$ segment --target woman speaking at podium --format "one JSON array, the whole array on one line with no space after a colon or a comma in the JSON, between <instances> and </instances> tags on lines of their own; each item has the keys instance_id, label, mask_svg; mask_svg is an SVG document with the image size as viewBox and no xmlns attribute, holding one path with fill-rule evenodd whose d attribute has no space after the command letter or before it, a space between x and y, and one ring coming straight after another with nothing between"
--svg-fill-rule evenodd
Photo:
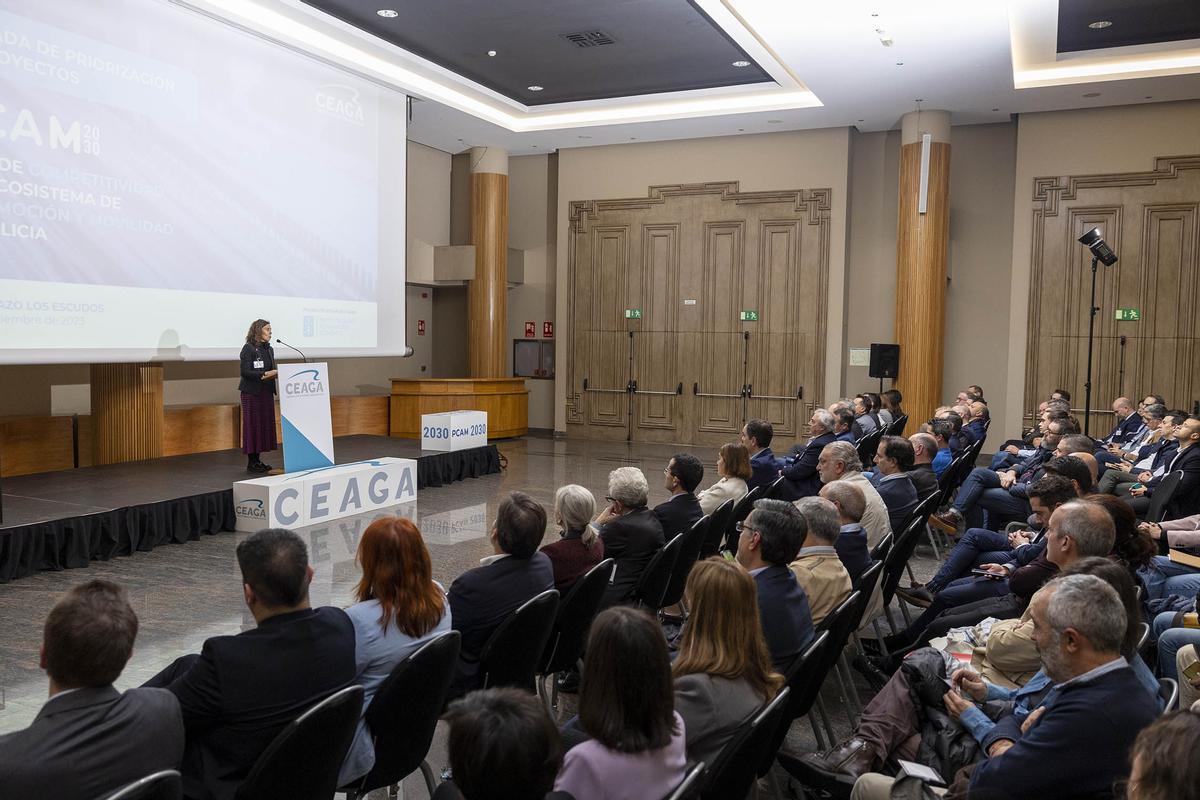
<instances>
[{"instance_id":1,"label":"woman speaking at podium","mask_svg":"<svg viewBox=\"0 0 1200 800\"><path fill-rule=\"evenodd\" d=\"M260 460L260 453L275 450L277 446L274 403L275 399L277 370L271 342L272 331L270 321L258 319L251 324L240 354L240 384L242 419L242 450L248 457L247 472L268 473L272 467Z\"/></svg>"}]
</instances>

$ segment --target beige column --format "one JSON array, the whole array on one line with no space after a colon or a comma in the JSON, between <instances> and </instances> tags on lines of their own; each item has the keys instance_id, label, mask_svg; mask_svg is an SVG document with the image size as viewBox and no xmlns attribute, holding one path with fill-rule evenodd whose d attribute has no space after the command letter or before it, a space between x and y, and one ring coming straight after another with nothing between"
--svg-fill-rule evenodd
<instances>
[{"instance_id":1,"label":"beige column","mask_svg":"<svg viewBox=\"0 0 1200 800\"><path fill-rule=\"evenodd\" d=\"M163 456L163 368L161 364L95 364L90 367L91 414L93 433L93 463L97 465L156 458Z\"/></svg>"},{"instance_id":2,"label":"beige column","mask_svg":"<svg viewBox=\"0 0 1200 800\"><path fill-rule=\"evenodd\" d=\"M895 340L900 346L900 369L896 387L904 395L904 406L910 417L909 435L941 404L947 255L949 223L950 118L945 110L907 113L902 119L902 136L900 157Z\"/></svg>"},{"instance_id":3,"label":"beige column","mask_svg":"<svg viewBox=\"0 0 1200 800\"><path fill-rule=\"evenodd\" d=\"M468 355L470 378L506 376L508 204L508 151L492 147L477 147L470 150L471 243L475 248L475 275L468 288Z\"/></svg>"}]
</instances>

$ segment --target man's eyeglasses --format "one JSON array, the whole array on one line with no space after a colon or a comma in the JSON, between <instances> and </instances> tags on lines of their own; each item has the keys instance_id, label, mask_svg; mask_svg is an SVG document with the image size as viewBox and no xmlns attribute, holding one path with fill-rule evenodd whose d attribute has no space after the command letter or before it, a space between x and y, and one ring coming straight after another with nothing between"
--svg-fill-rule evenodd
<instances>
[{"instance_id":1,"label":"man's eyeglasses","mask_svg":"<svg viewBox=\"0 0 1200 800\"><path fill-rule=\"evenodd\" d=\"M735 524L735 528L736 532L740 535L744 531L759 532L759 529L753 527L749 525L746 522L742 521Z\"/></svg>"}]
</instances>

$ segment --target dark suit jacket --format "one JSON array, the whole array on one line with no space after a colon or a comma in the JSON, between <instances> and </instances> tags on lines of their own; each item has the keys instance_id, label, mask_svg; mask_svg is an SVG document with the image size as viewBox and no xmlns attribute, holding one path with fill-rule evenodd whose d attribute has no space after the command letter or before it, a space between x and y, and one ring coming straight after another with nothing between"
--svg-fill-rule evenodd
<instances>
[{"instance_id":1,"label":"dark suit jacket","mask_svg":"<svg viewBox=\"0 0 1200 800\"><path fill-rule=\"evenodd\" d=\"M815 633L807 595L797 581L794 573L785 565L773 565L765 568L754 576L756 584L760 616L765 637L775 669L781 671L813 640Z\"/></svg>"},{"instance_id":2,"label":"dark suit jacket","mask_svg":"<svg viewBox=\"0 0 1200 800\"><path fill-rule=\"evenodd\" d=\"M843 527L834 543L835 549L852 582L857 580L872 562L869 552L867 536L861 525Z\"/></svg>"},{"instance_id":3,"label":"dark suit jacket","mask_svg":"<svg viewBox=\"0 0 1200 800\"><path fill-rule=\"evenodd\" d=\"M1194 444L1184 450L1177 452L1167 464L1167 469L1163 476L1154 479L1147 484L1148 494L1152 494L1154 490L1161 482L1162 478L1174 471L1183 471L1183 476L1168 504L1166 519L1175 519L1200 513L1200 444Z\"/></svg>"},{"instance_id":4,"label":"dark suit jacket","mask_svg":"<svg viewBox=\"0 0 1200 800\"><path fill-rule=\"evenodd\" d=\"M1121 668L1083 683L1064 686L1050 700L1042 717L1024 736L1011 716L999 723L1008 727L1007 736L1017 743L1000 757L979 762L970 779L970 796L999 800L1052 797L1061 800L1076 798L1111 798L1113 782L1129 773L1129 750L1139 732L1158 716L1157 704L1129 668Z\"/></svg>"},{"instance_id":5,"label":"dark suit jacket","mask_svg":"<svg viewBox=\"0 0 1200 800\"><path fill-rule=\"evenodd\" d=\"M675 495L668 500L653 509L653 514L658 518L663 530L664 538L667 542L675 536L688 530L704 515L698 499L695 494L687 492Z\"/></svg>"},{"instance_id":6,"label":"dark suit jacket","mask_svg":"<svg viewBox=\"0 0 1200 800\"><path fill-rule=\"evenodd\" d=\"M963 433L974 443L978 442L985 438L986 434L986 429L982 420L974 420L963 427Z\"/></svg>"},{"instance_id":7,"label":"dark suit jacket","mask_svg":"<svg viewBox=\"0 0 1200 800\"><path fill-rule=\"evenodd\" d=\"M525 602L544 591L554 588L554 573L552 563L546 554L539 551L526 559L509 556L465 572L452 583L448 595L452 616L452 629L462 633L460 652L455 676L452 682L452 697L480 688L479 659L488 639L497 627Z\"/></svg>"},{"instance_id":8,"label":"dark suit jacket","mask_svg":"<svg viewBox=\"0 0 1200 800\"><path fill-rule=\"evenodd\" d=\"M174 695L163 689L141 688L119 693L112 685L96 688L85 688L50 697L28 728L0 737L0 796L15 798L53 797L57 800L95 800L155 771L177 769L184 753L184 731L179 704Z\"/></svg>"},{"instance_id":9,"label":"dark suit jacket","mask_svg":"<svg viewBox=\"0 0 1200 800\"><path fill-rule=\"evenodd\" d=\"M343 610L331 606L279 614L238 635L208 638L191 668L167 686L179 700L187 735L183 772L185 798L231 799L261 753L287 724L330 694L350 684L356 676L354 624Z\"/></svg>"},{"instance_id":10,"label":"dark suit jacket","mask_svg":"<svg viewBox=\"0 0 1200 800\"><path fill-rule=\"evenodd\" d=\"M764 449L750 459L750 464L752 472L751 478L747 482L747 491L760 486L764 489L770 486L779 476L779 464L770 447Z\"/></svg>"},{"instance_id":11,"label":"dark suit jacket","mask_svg":"<svg viewBox=\"0 0 1200 800\"><path fill-rule=\"evenodd\" d=\"M904 529L912 512L918 503L917 491L907 474L901 473L899 477L891 476L886 479L876 471L872 483L880 495L888 509L889 520L892 531L899 535Z\"/></svg>"},{"instance_id":12,"label":"dark suit jacket","mask_svg":"<svg viewBox=\"0 0 1200 800\"><path fill-rule=\"evenodd\" d=\"M1151 471L1157 470L1160 466L1164 467L1171 462L1178 450L1178 441L1172 438L1146 447L1153 449L1154 455L1154 459L1151 465ZM1139 460L1145 458L1148 453L1144 455L1139 451Z\"/></svg>"},{"instance_id":13,"label":"dark suit jacket","mask_svg":"<svg viewBox=\"0 0 1200 800\"><path fill-rule=\"evenodd\" d=\"M783 499L794 500L817 494L822 486L817 470L817 463L821 452L825 446L837 440L837 436L830 431L819 436L811 438L793 460L786 462L781 472L785 479Z\"/></svg>"},{"instance_id":14,"label":"dark suit jacket","mask_svg":"<svg viewBox=\"0 0 1200 800\"><path fill-rule=\"evenodd\" d=\"M662 526L655 514L647 508L642 507L610 521L601 527L600 536L604 540L606 557L615 558L615 573L605 594L602 606L607 607L627 599L632 592L644 568L656 552L664 546L665 538Z\"/></svg>"},{"instance_id":15,"label":"dark suit jacket","mask_svg":"<svg viewBox=\"0 0 1200 800\"><path fill-rule=\"evenodd\" d=\"M837 435L836 438L837 441L846 441L852 443L856 442L856 438L853 431L846 431L842 433Z\"/></svg>"},{"instance_id":16,"label":"dark suit jacket","mask_svg":"<svg viewBox=\"0 0 1200 800\"><path fill-rule=\"evenodd\" d=\"M933 471L931 464L917 464L907 473L914 486L920 501L925 499L940 489L937 475Z\"/></svg>"},{"instance_id":17,"label":"dark suit jacket","mask_svg":"<svg viewBox=\"0 0 1200 800\"><path fill-rule=\"evenodd\" d=\"M239 392L258 395L264 390L273 395L277 390L277 380L263 381L261 377L264 372L275 369L276 365L273 349L269 343L264 343L256 346L248 343L242 346L240 357L240 373ZM261 368L253 366L256 360L260 360L265 364Z\"/></svg>"},{"instance_id":18,"label":"dark suit jacket","mask_svg":"<svg viewBox=\"0 0 1200 800\"><path fill-rule=\"evenodd\" d=\"M1104 445L1111 444L1123 445L1135 436L1145 425L1144 421L1136 411L1115 426L1108 436L1101 440Z\"/></svg>"}]
</instances>

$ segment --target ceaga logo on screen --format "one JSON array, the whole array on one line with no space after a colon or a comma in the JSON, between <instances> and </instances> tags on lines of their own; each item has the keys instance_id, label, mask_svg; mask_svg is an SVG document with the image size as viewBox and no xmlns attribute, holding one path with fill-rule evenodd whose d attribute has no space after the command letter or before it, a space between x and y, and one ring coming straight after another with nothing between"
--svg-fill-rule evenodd
<instances>
[{"instance_id":1,"label":"ceaga logo on screen","mask_svg":"<svg viewBox=\"0 0 1200 800\"><path fill-rule=\"evenodd\" d=\"M324 396L325 388L317 369L310 369L295 373L288 382L284 383L284 391L289 397L304 396Z\"/></svg>"},{"instance_id":2,"label":"ceaga logo on screen","mask_svg":"<svg viewBox=\"0 0 1200 800\"><path fill-rule=\"evenodd\" d=\"M359 95L359 91L353 87L331 84L327 84L318 88L315 97L315 104L320 111L349 123L361 126L365 124L365 118Z\"/></svg>"},{"instance_id":3,"label":"ceaga logo on screen","mask_svg":"<svg viewBox=\"0 0 1200 800\"><path fill-rule=\"evenodd\" d=\"M235 515L239 517L255 519L266 519L266 511L262 500L258 499L251 499L241 502L235 506Z\"/></svg>"}]
</instances>

